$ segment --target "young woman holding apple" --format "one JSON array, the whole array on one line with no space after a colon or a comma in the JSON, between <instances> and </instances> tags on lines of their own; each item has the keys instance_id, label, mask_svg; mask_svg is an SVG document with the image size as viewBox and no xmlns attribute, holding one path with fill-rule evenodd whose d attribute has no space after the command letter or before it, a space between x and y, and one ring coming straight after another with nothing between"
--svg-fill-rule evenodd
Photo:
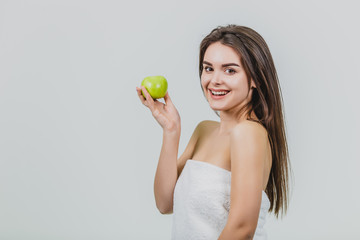
<instances>
[{"instance_id":1,"label":"young woman holding apple","mask_svg":"<svg viewBox=\"0 0 360 240\"><path fill-rule=\"evenodd\" d=\"M178 151L181 129L180 116L167 92L164 98L165 104L151 98L145 87L137 88L138 95L142 103L151 110L153 116L163 128L163 141L154 182L154 192L157 207L162 214L173 214L172 239L217 239L221 240L242 239L262 240L268 238L264 227L267 213L272 211L278 219L280 211L286 213L288 205L288 171L290 167L282 108L281 92L276 71L271 54L265 41L257 32L247 27L235 25L214 28L203 40L200 45L199 70L202 91L210 106L220 118L220 122L205 120L197 125L182 155L178 159ZM145 93L146 99L142 96L141 91Z\"/></svg>"}]
</instances>

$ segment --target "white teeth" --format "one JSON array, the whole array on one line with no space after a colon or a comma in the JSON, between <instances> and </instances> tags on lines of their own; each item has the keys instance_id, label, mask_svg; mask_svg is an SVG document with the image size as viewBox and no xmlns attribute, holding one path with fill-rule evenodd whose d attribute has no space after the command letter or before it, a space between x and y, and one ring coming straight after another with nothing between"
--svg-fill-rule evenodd
<instances>
[{"instance_id":1,"label":"white teeth","mask_svg":"<svg viewBox=\"0 0 360 240\"><path fill-rule=\"evenodd\" d=\"M223 91L215 92L211 90L209 91L211 91L213 95L226 95L228 92Z\"/></svg>"}]
</instances>

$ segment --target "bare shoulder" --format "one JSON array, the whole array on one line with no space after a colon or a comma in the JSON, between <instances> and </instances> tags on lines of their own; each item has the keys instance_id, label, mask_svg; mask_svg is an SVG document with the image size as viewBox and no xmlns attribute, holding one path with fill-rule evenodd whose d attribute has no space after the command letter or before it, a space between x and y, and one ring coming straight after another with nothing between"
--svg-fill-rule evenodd
<instances>
[{"instance_id":1,"label":"bare shoulder","mask_svg":"<svg viewBox=\"0 0 360 240\"><path fill-rule=\"evenodd\" d=\"M268 136L268 132L264 126L257 122L246 120L244 120L236 125L232 130L230 135L231 139L238 139L247 138L245 139L251 138L255 140L259 140L264 139L262 140L267 140Z\"/></svg>"},{"instance_id":2,"label":"bare shoulder","mask_svg":"<svg viewBox=\"0 0 360 240\"><path fill-rule=\"evenodd\" d=\"M207 126L218 126L220 123L216 121L210 120L204 120L199 123L200 124Z\"/></svg>"},{"instance_id":3,"label":"bare shoulder","mask_svg":"<svg viewBox=\"0 0 360 240\"><path fill-rule=\"evenodd\" d=\"M205 120L201 121L198 125L199 129L202 134L207 133L208 133L213 130L217 127L218 127L220 123L216 121L210 120Z\"/></svg>"},{"instance_id":4,"label":"bare shoulder","mask_svg":"<svg viewBox=\"0 0 360 240\"><path fill-rule=\"evenodd\" d=\"M177 159L178 173L179 177L185 165L187 160L192 158L194 154L197 143L208 133L211 131L208 129L213 129L217 122L209 120L204 120L200 122L199 122L196 127L184 151L181 156Z\"/></svg>"}]
</instances>

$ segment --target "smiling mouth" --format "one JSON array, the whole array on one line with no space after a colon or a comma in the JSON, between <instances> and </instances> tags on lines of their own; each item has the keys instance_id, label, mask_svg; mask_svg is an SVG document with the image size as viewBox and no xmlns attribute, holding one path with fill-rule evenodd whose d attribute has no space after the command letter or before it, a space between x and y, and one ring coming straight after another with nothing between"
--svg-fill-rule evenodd
<instances>
[{"instance_id":1,"label":"smiling mouth","mask_svg":"<svg viewBox=\"0 0 360 240\"><path fill-rule=\"evenodd\" d=\"M216 96L223 96L227 95L230 91L215 91L209 90L211 94L211 95Z\"/></svg>"}]
</instances>

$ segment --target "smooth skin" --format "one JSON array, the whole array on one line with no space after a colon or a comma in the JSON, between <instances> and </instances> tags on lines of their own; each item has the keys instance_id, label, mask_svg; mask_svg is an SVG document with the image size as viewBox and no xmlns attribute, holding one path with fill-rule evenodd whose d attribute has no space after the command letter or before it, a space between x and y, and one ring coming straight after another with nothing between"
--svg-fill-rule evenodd
<instances>
[{"instance_id":1,"label":"smooth skin","mask_svg":"<svg viewBox=\"0 0 360 240\"><path fill-rule=\"evenodd\" d=\"M140 88L136 87L137 94L143 104L144 105L149 108L153 116L163 129L163 141L155 177L154 184L154 193L156 205L159 210L162 214L167 214L172 213L173 205L173 194L176 182L178 178L178 167L177 160L180 136L181 132L181 122L179 113L172 102L168 90L164 98L165 104L157 100L152 99L150 95L144 86ZM143 91L147 99L143 97L141 91Z\"/></svg>"},{"instance_id":2,"label":"smooth skin","mask_svg":"<svg viewBox=\"0 0 360 240\"><path fill-rule=\"evenodd\" d=\"M201 76L201 85L211 108L220 112L220 122L206 120L199 123L196 127L182 155L177 159L178 148L181 129L180 124L180 117L168 94L165 97L165 104L151 98L144 99L139 88L137 90L139 97L143 104L150 109L154 117L164 129L163 144L155 177L154 190L157 206L161 213L166 214L172 213L173 193L176 182L187 160L191 159L210 163L231 171L232 175L231 182L230 209L227 223L219 238L221 240L244 239L252 239L256 229L262 198L262 191L266 189L271 167L271 150L266 129L259 123L247 120L245 115L237 119L237 111L250 100L255 83L251 79L250 87L239 56L235 50L218 42L210 45L206 51L204 57L203 72ZM222 99L212 99L210 89L225 89L231 91ZM258 120L254 114L250 118ZM142 89L147 94L146 89Z\"/></svg>"}]
</instances>

